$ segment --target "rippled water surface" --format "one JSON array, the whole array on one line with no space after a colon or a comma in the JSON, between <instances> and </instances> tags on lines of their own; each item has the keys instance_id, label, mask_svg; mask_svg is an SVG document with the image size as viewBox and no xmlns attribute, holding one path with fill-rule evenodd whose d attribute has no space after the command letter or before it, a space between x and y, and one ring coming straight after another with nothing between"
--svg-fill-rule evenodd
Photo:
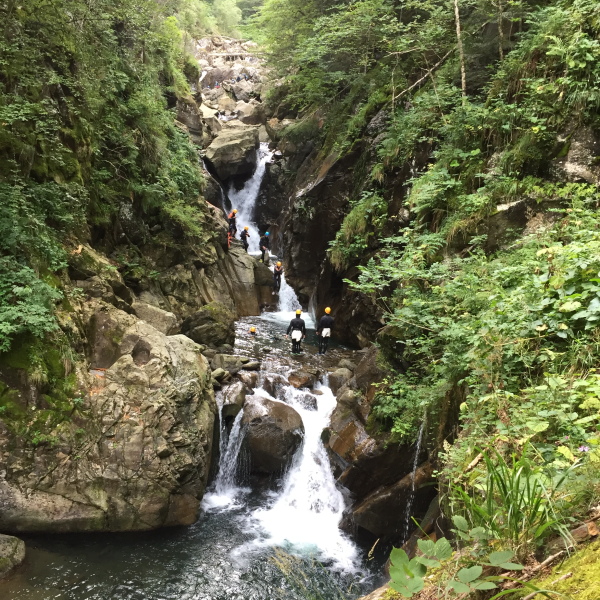
<instances>
[{"instance_id":1,"label":"rippled water surface","mask_svg":"<svg viewBox=\"0 0 600 600\"><path fill-rule=\"evenodd\" d=\"M318 525L305 540L299 534L310 531L321 516L308 514L304 499L297 508L286 499L298 493L293 490L311 485L311 465L298 459L294 478L278 490L267 492L234 491L225 506L211 505L209 493L199 520L194 526L140 534L112 534L26 537L28 552L26 565L0 586L0 600L297 600L305 598L328 600L353 599L375 587L376 583L361 563L361 552L344 536L338 537L335 506L320 532ZM289 356L290 342L283 337L291 313L281 312L240 320L235 352L260 357L264 371L283 373L306 363L317 368L332 366L349 352L334 345L325 357L316 355L313 332L308 333L304 354L298 357ZM310 452L317 464L327 459L315 445ZM333 493L330 480L323 482L323 498ZM255 338L247 333L251 325L257 326L258 334ZM331 394L325 387L321 394Z\"/></svg>"}]
</instances>

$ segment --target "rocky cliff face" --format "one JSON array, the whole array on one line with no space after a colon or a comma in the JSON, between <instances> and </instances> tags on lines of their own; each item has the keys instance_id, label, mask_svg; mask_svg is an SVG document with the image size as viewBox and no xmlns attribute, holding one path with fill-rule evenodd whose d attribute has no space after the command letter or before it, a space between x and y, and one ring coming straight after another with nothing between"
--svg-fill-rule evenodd
<instances>
[{"instance_id":1,"label":"rocky cliff face","mask_svg":"<svg viewBox=\"0 0 600 600\"><path fill-rule=\"evenodd\" d=\"M350 491L353 501L346 514L342 527L351 532L358 533L371 541L378 538L398 544L405 533L410 515L423 515L435 494L432 464L428 458L425 444L399 444L391 440L389 434L379 431L369 420L377 383L386 375L378 363L378 350L372 346L357 365L347 364L330 375L330 381L337 389L337 405L325 436L333 469L339 483ZM412 504L409 516L407 510L407 504Z\"/></svg>"},{"instance_id":2,"label":"rocky cliff face","mask_svg":"<svg viewBox=\"0 0 600 600\"><path fill-rule=\"evenodd\" d=\"M260 266L239 247L226 252L216 244L183 258L178 251L158 253L151 242L146 243L146 260L154 260L152 276L127 272L125 280L112 260L83 243L70 256L69 276L60 283L70 299L60 311L62 356L57 355L55 369L55 381L34 375L29 352L19 361L18 350L3 358L0 373L5 410L0 427L0 447L4 468L0 482L0 528L8 532L27 531L139 530L194 522L206 484L212 458L215 409L211 368L201 352L206 346L221 347L233 341L220 333L229 331L237 315L259 314L262 297L271 292ZM58 381L70 381L59 403L56 398ZM48 354L38 348L35 360L48 361Z\"/></svg>"}]
</instances>

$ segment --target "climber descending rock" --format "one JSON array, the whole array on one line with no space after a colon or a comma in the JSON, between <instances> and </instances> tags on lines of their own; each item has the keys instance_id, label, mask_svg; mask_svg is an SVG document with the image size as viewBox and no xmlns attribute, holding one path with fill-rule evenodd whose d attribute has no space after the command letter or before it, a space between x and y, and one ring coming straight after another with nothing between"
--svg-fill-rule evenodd
<instances>
[{"instance_id":1,"label":"climber descending rock","mask_svg":"<svg viewBox=\"0 0 600 600\"><path fill-rule=\"evenodd\" d=\"M283 273L283 268L282 264L279 260L274 268L273 275L274 282L273 287L273 296L280 291L281 285L281 281Z\"/></svg>"}]
</instances>

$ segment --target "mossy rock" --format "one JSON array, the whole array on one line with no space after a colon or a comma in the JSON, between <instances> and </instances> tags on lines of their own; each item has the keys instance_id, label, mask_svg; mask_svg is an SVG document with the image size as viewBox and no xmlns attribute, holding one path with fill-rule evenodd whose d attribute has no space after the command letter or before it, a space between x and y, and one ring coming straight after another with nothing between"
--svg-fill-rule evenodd
<instances>
[{"instance_id":1,"label":"mossy rock","mask_svg":"<svg viewBox=\"0 0 600 600\"><path fill-rule=\"evenodd\" d=\"M549 575L542 579L535 579L530 582L539 588L564 594L568 597L572 597L578 600L597 600L599 596L598 589L600 585L600 541L596 541L581 549L568 559L554 567ZM528 595L532 590L526 588L515 596L522 598ZM571 573L572 575L562 580L558 581L561 577Z\"/></svg>"},{"instance_id":2,"label":"mossy rock","mask_svg":"<svg viewBox=\"0 0 600 600\"><path fill-rule=\"evenodd\" d=\"M182 325L182 332L196 342L212 348L218 348L228 344L233 345L235 341L235 314L221 304L216 302L211 302L200 309L185 320Z\"/></svg>"}]
</instances>

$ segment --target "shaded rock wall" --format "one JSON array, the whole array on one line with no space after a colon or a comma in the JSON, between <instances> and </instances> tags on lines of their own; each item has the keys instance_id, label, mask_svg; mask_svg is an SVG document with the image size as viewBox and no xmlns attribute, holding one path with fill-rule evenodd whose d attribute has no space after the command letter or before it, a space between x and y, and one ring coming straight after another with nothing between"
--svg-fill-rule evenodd
<instances>
[{"instance_id":1,"label":"shaded rock wall","mask_svg":"<svg viewBox=\"0 0 600 600\"><path fill-rule=\"evenodd\" d=\"M207 481L213 447L213 429L216 407L210 381L210 369L197 344L183 335L167 336L148 324L100 299L92 299L78 304L68 317L73 324L70 335L79 335L88 356L75 365L79 401L73 405L70 417L47 427L41 443L22 436L17 428L8 423L0 435L0 450L4 456L5 471L0 481L0 528L5 531L48 531L52 532L140 530L194 523ZM30 383L25 375L22 387L13 390L13 401L26 411L30 401L27 388Z\"/></svg>"}]
</instances>

